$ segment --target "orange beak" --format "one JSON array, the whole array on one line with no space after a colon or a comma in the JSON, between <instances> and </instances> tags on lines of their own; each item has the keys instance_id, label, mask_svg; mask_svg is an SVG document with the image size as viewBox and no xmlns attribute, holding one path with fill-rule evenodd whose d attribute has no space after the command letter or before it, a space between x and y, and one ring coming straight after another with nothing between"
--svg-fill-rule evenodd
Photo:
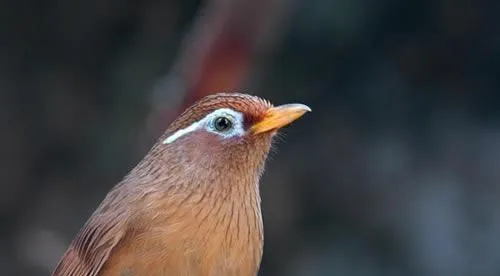
<instances>
[{"instance_id":1,"label":"orange beak","mask_svg":"<svg viewBox=\"0 0 500 276\"><path fill-rule=\"evenodd\" d=\"M250 130L253 134L257 134L271 131L276 130L285 126L296 120L306 113L312 111L308 106L301 104L287 104L282 106L273 107L266 111L263 119L252 126Z\"/></svg>"}]
</instances>

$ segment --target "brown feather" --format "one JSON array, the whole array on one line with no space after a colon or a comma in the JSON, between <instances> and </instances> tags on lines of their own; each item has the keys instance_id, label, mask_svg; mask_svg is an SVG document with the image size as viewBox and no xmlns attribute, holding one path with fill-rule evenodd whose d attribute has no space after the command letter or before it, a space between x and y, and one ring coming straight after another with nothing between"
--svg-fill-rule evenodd
<instances>
[{"instance_id":1,"label":"brown feather","mask_svg":"<svg viewBox=\"0 0 500 276\"><path fill-rule=\"evenodd\" d=\"M242 112L249 124L259 120L272 104L257 97L239 94L216 94L203 99L187 110L174 122L141 162L128 174L120 184L113 188L73 241L52 276L73 276L192 275L256 275L262 257L263 232L258 184L272 140L271 134L257 137L245 136L233 141L221 143L218 137L202 131L196 131L171 144L163 144L162 140L177 130L190 125L215 109L226 107Z\"/></svg>"}]
</instances>

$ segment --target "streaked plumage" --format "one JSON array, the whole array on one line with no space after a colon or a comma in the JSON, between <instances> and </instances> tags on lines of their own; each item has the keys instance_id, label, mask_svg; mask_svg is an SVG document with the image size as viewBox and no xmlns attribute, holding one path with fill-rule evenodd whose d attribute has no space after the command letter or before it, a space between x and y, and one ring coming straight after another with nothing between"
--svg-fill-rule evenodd
<instances>
[{"instance_id":1,"label":"streaked plumage","mask_svg":"<svg viewBox=\"0 0 500 276\"><path fill-rule=\"evenodd\" d=\"M118 185L113 188L74 239L54 272L54 276L79 276L188 275L256 275L262 258L263 232L258 184L275 130L271 129L259 134L252 134L251 128L265 119L272 107L270 103L257 97L240 94L216 94L203 99L188 109L175 120L146 156ZM227 108L242 113L245 135L225 138L200 128L185 134L170 143L163 142L178 130L186 128L200 120L210 113L221 108Z\"/></svg>"}]
</instances>

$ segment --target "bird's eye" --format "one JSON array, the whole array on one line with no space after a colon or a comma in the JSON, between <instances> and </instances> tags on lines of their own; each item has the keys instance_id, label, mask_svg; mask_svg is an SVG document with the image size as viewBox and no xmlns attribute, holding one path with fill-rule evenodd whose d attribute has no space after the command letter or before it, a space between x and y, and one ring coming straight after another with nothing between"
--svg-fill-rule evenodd
<instances>
[{"instance_id":1,"label":"bird's eye","mask_svg":"<svg viewBox=\"0 0 500 276\"><path fill-rule=\"evenodd\" d=\"M231 120L226 117L217 117L214 121L214 127L216 130L221 132L229 130L232 126L232 124Z\"/></svg>"}]
</instances>

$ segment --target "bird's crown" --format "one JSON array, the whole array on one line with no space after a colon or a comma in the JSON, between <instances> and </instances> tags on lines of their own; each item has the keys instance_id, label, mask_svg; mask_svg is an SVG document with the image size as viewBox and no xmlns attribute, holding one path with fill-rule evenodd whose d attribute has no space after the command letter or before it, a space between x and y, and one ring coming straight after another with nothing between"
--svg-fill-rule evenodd
<instances>
[{"instance_id":1,"label":"bird's crown","mask_svg":"<svg viewBox=\"0 0 500 276\"><path fill-rule=\"evenodd\" d=\"M259 121L264 117L267 110L273 106L270 102L259 97L246 94L234 93L219 93L207 96L201 99L182 113L169 127L169 131L175 132L177 130L187 127L203 118L209 114L219 109L229 109L242 114L245 123L245 127L249 127L254 123Z\"/></svg>"}]
</instances>

